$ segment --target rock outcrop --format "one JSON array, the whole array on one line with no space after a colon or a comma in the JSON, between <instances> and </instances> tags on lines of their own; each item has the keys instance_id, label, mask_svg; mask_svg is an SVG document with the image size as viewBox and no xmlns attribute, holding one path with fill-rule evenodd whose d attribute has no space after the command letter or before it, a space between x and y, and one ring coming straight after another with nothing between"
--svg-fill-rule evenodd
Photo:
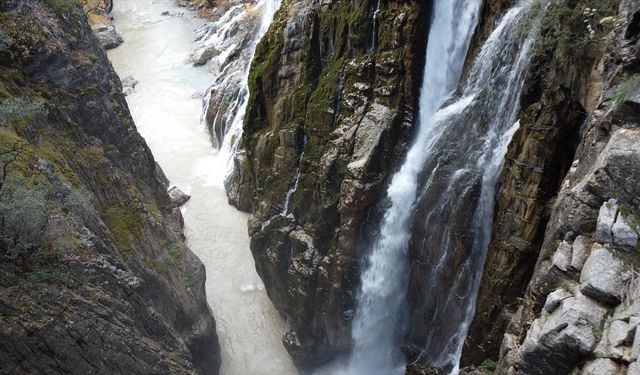
<instances>
[{"instance_id":1,"label":"rock outcrop","mask_svg":"<svg viewBox=\"0 0 640 375\"><path fill-rule=\"evenodd\" d=\"M595 14L585 16L585 7L592 5L587 1L549 6L542 20L541 31L521 101L520 129L514 136L507 153L496 203L493 231L476 309L476 315L464 349L463 364L479 364L487 358L497 359L505 329L518 310L548 232L547 226L551 213L551 208L566 175L581 167L584 160L575 154L578 148L588 140L584 137L587 117L597 111L606 81L610 81L617 68L605 59L613 50L607 46L621 34L622 17L617 8L621 1L611 1L601 4ZM555 238L555 256L549 260L566 273L579 271L590 242L579 231ZM587 24L594 25L594 36L588 36ZM569 252L577 252L582 254L571 258ZM569 265L567 259L573 259Z\"/></svg>"},{"instance_id":2,"label":"rock outcrop","mask_svg":"<svg viewBox=\"0 0 640 375\"><path fill-rule=\"evenodd\" d=\"M143 139L136 130L122 93L122 86L92 32L82 8L74 1L7 0L0 4L0 210L0 373L86 374L91 373L218 373L220 359L215 324L206 302L204 266L184 244L180 212L167 193L168 186Z\"/></svg>"},{"instance_id":3,"label":"rock outcrop","mask_svg":"<svg viewBox=\"0 0 640 375\"><path fill-rule=\"evenodd\" d=\"M638 13L640 5L637 1L608 1L592 10L587 0L569 4L556 4L549 7L542 23L542 35L523 98L522 126L510 145L497 202L493 234L477 307L477 312L463 355L463 363L479 365L486 359L499 360L496 374L625 374L637 366L632 353L637 317L638 285L636 281L637 234L636 219L640 201L637 179L640 154L637 107L633 99L637 90ZM571 32L558 34L560 28Z\"/></svg>"},{"instance_id":4,"label":"rock outcrop","mask_svg":"<svg viewBox=\"0 0 640 375\"><path fill-rule=\"evenodd\" d=\"M297 364L304 367L323 361L347 349L350 344L350 327L361 259L360 250L368 239L366 225L368 218L379 216L378 201L391 171L395 169L411 135L417 108L431 4L423 1L384 1L377 13L375 0L346 1L342 0L314 2L298 0L283 1L269 30L257 48L249 79L251 95L244 124L243 151L235 158L235 172L227 185L230 201L239 208L254 211L250 223L251 246L257 269L276 308L286 316L292 329L285 335L284 342Z\"/></svg>"}]
</instances>

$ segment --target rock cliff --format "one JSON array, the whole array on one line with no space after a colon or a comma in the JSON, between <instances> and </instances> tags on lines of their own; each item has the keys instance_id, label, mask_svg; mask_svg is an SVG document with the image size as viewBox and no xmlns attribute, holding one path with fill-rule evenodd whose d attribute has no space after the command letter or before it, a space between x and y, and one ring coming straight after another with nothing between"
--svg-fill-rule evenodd
<instances>
[{"instance_id":1,"label":"rock cliff","mask_svg":"<svg viewBox=\"0 0 640 375\"><path fill-rule=\"evenodd\" d=\"M343 352L350 344L350 326L361 258L360 250L368 239L366 226L367 218L379 215L376 204L409 139L416 114L431 3L422 1L311 1L289 0L283 2L268 32L257 48L249 79L251 95L244 124L243 151L235 158L235 172L228 184L229 200L239 208L254 211L250 223L251 248L256 261L256 266L277 309L287 317L292 329L284 337L285 345L299 366L307 366Z\"/></svg>"},{"instance_id":2,"label":"rock cliff","mask_svg":"<svg viewBox=\"0 0 640 375\"><path fill-rule=\"evenodd\" d=\"M132 120L122 93L122 85L93 34L81 7L73 0L24 1L10 0L0 4L0 266L0 373L190 373L217 374L219 366L219 350L214 321L207 306L204 289L204 267L185 245L180 211L166 192L168 185Z\"/></svg>"},{"instance_id":3,"label":"rock cliff","mask_svg":"<svg viewBox=\"0 0 640 375\"><path fill-rule=\"evenodd\" d=\"M634 283L637 229L631 224L638 210L636 189L638 148L635 131L638 116L633 111L637 79L633 74L637 69L637 12L640 4L634 1L577 2L550 5L542 20L542 28L522 99L521 126L509 147L501 180L494 220L493 233L477 305L476 316L464 349L463 363L480 365L484 361L501 360L497 373L521 373L526 374L567 373L602 374L605 368L622 375L633 357L618 355L612 351L624 352L633 341L636 297L638 286ZM608 213L609 233L615 225L623 239L599 236L596 228ZM606 341L622 323L628 324L624 339L610 344ZM612 287L618 290L615 296L609 295Z\"/></svg>"},{"instance_id":4,"label":"rock cliff","mask_svg":"<svg viewBox=\"0 0 640 375\"><path fill-rule=\"evenodd\" d=\"M461 359L468 373L487 370L517 374L580 373L589 374L634 372L637 367L638 284L637 279L639 196L638 93L640 85L638 58L640 3L635 0L578 1L538 2L525 28L537 21L540 32L527 73L520 104L520 126L509 146L496 197L492 234L473 321ZM251 247L257 268L277 309L288 319L291 327L283 342L300 366L310 366L347 350L362 255L385 207L384 192L391 172L395 171L413 134L431 3L407 1L308 1L284 0L267 35L258 46L249 79L251 93L240 152L235 159L235 170L227 185L230 201L241 209L254 212L250 220ZM463 83L481 47L513 1L483 1L478 25L467 60ZM406 335L417 347L429 333L425 322ZM411 283L423 286L408 293L415 306L428 286L417 274ZM419 366L409 367L409 373L431 373Z\"/></svg>"}]
</instances>

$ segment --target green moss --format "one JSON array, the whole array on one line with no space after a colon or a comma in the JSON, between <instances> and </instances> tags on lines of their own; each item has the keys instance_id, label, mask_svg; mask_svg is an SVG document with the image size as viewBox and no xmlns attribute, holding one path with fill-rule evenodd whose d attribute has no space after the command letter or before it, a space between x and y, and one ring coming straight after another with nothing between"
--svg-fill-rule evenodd
<instances>
[{"instance_id":1,"label":"green moss","mask_svg":"<svg viewBox=\"0 0 640 375\"><path fill-rule=\"evenodd\" d=\"M166 254L159 259L154 261L150 262L150 267L157 273L167 275L171 273L171 270L174 270L183 281L188 284L190 282L190 278L185 269L183 259L183 253L180 248L175 246L171 246Z\"/></svg>"},{"instance_id":2,"label":"green moss","mask_svg":"<svg viewBox=\"0 0 640 375\"><path fill-rule=\"evenodd\" d=\"M45 0L45 3L56 15L61 16L66 18L71 17L79 17L82 13L82 8L78 0Z\"/></svg>"},{"instance_id":3,"label":"green moss","mask_svg":"<svg viewBox=\"0 0 640 375\"><path fill-rule=\"evenodd\" d=\"M131 204L125 207L117 206L108 207L104 212L103 216L104 220L113 236L117 247L121 254L126 257L130 257L133 253L135 241L141 238L143 233L142 226L142 218L138 209Z\"/></svg>"},{"instance_id":4,"label":"green moss","mask_svg":"<svg viewBox=\"0 0 640 375\"><path fill-rule=\"evenodd\" d=\"M45 141L36 148L36 152L39 157L50 162L54 170L54 171L64 176L72 185L76 187L80 186L80 181L77 175L69 166L66 161L72 157L64 151L67 151L49 141Z\"/></svg>"},{"instance_id":5,"label":"green moss","mask_svg":"<svg viewBox=\"0 0 640 375\"><path fill-rule=\"evenodd\" d=\"M264 102L264 92L270 89L267 83L277 81L277 72L279 68L279 58L282 52L284 45L284 23L281 28L269 31L262 39L256 48L254 59L249 73L248 82L250 96L247 107L247 115L245 116L243 140L247 148L250 148L252 139L251 135L267 123L266 112L266 107Z\"/></svg>"}]
</instances>

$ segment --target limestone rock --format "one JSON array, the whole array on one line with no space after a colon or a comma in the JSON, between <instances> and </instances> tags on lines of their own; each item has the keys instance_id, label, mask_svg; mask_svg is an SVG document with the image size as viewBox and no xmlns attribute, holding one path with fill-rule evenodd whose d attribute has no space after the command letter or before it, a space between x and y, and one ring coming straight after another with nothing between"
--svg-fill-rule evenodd
<instances>
[{"instance_id":1,"label":"limestone rock","mask_svg":"<svg viewBox=\"0 0 640 375\"><path fill-rule=\"evenodd\" d=\"M191 196L187 194L178 187L176 186L172 186L168 191L169 196L172 202L173 206L178 207L184 205L191 197Z\"/></svg>"},{"instance_id":2,"label":"limestone rock","mask_svg":"<svg viewBox=\"0 0 640 375\"><path fill-rule=\"evenodd\" d=\"M589 238L585 236L579 235L575 239L572 245L572 249L571 266L574 270L581 271L590 253L592 242Z\"/></svg>"},{"instance_id":3,"label":"limestone rock","mask_svg":"<svg viewBox=\"0 0 640 375\"><path fill-rule=\"evenodd\" d=\"M215 47L211 46L208 47L204 47L197 50L193 53L191 57L191 61L194 66L200 66L205 64L215 56L220 53Z\"/></svg>"},{"instance_id":4,"label":"limestone rock","mask_svg":"<svg viewBox=\"0 0 640 375\"><path fill-rule=\"evenodd\" d=\"M640 362L636 361L636 362L631 363L628 367L626 375L635 375L640 374Z\"/></svg>"},{"instance_id":5,"label":"limestone rock","mask_svg":"<svg viewBox=\"0 0 640 375\"><path fill-rule=\"evenodd\" d=\"M573 296L573 294L563 288L560 288L549 294L546 301L543 309L549 313L552 313L562 302L564 300L568 298Z\"/></svg>"},{"instance_id":6,"label":"limestone rock","mask_svg":"<svg viewBox=\"0 0 640 375\"><path fill-rule=\"evenodd\" d=\"M136 80L131 76L128 76L123 79L122 78L123 93L126 97L127 96L131 94L135 91L135 88L139 82Z\"/></svg>"},{"instance_id":7,"label":"limestone rock","mask_svg":"<svg viewBox=\"0 0 640 375\"><path fill-rule=\"evenodd\" d=\"M571 264L572 260L572 245L565 241L562 241L559 245L554 255L552 260L553 264L557 267L562 271L566 272Z\"/></svg>"},{"instance_id":8,"label":"limestone rock","mask_svg":"<svg viewBox=\"0 0 640 375\"><path fill-rule=\"evenodd\" d=\"M624 368L615 362L607 358L601 358L595 360L587 365L582 371L581 375L624 375L625 373Z\"/></svg>"},{"instance_id":9,"label":"limestone rock","mask_svg":"<svg viewBox=\"0 0 640 375\"><path fill-rule=\"evenodd\" d=\"M624 284L623 266L623 262L612 254L611 252L600 245L595 244L590 255L585 264L580 277L581 286L581 290L584 294L592 297L602 302L612 305L616 305L620 303Z\"/></svg>"},{"instance_id":10,"label":"limestone rock","mask_svg":"<svg viewBox=\"0 0 640 375\"><path fill-rule=\"evenodd\" d=\"M613 241L614 245L627 250L635 250L638 242L638 234L636 230L632 226L628 219L620 212L617 217L616 221L613 225L612 230Z\"/></svg>"},{"instance_id":11,"label":"limestone rock","mask_svg":"<svg viewBox=\"0 0 640 375\"><path fill-rule=\"evenodd\" d=\"M596 237L597 241L604 244L611 243L613 242L612 232L612 228L615 222L616 218L618 214L619 208L615 199L610 199L609 201L604 203L601 207L599 213L597 222Z\"/></svg>"},{"instance_id":12,"label":"limestone rock","mask_svg":"<svg viewBox=\"0 0 640 375\"><path fill-rule=\"evenodd\" d=\"M576 296L564 299L556 309L549 313L544 310L540 317L533 322L522 345L521 359L518 367L526 373L544 374L549 373L562 373L570 369L594 350L596 343L595 330L602 324L602 320L607 310L583 294L577 292Z\"/></svg>"}]
</instances>

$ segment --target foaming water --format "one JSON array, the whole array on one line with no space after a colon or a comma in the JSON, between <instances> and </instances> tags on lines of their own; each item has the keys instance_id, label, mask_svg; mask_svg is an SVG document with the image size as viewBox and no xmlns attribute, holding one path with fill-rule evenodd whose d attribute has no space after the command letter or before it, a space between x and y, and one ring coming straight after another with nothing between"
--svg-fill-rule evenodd
<instances>
[{"instance_id":1,"label":"foaming water","mask_svg":"<svg viewBox=\"0 0 640 375\"><path fill-rule=\"evenodd\" d=\"M219 149L221 158L226 164L225 172L230 173L232 169L232 160L239 148L243 130L243 123L249 98L249 91L248 82L250 65L255 53L255 48L262 37L267 31L280 4L280 0L260 0L253 4L247 4L243 3L231 8L226 14L217 21L205 25L198 31L199 37L198 48L214 47L219 53L209 64L213 69L221 72L207 91L204 100L203 122L210 130L214 147ZM234 58L227 59L230 55Z\"/></svg>"},{"instance_id":2,"label":"foaming water","mask_svg":"<svg viewBox=\"0 0 640 375\"><path fill-rule=\"evenodd\" d=\"M405 162L393 178L387 194L391 205L384 216L379 236L369 256L361 277L361 287L358 297L358 303L352 329L354 343L352 352L345 373L390 374L403 373L404 361L399 349L402 332L402 323L405 313L405 292L407 283L408 267L406 252L410 235L411 208L416 198L419 173L425 161L429 144L441 128L433 126L432 115L457 86L472 33L476 23L479 0L437 0L434 5L433 15L428 40L424 80L420 101L420 127L414 144L409 151Z\"/></svg>"},{"instance_id":3,"label":"foaming water","mask_svg":"<svg viewBox=\"0 0 640 375\"><path fill-rule=\"evenodd\" d=\"M208 300L216 320L221 345L222 361L221 373L231 375L274 374L296 374L297 372L281 342L286 327L265 293L263 284L256 272L249 246L247 231L247 216L228 205L222 184L226 163L212 147L207 131L200 123L202 102L194 93L205 93L215 78L206 68L195 68L187 62L195 36L193 31L202 25L191 13L175 6L173 0L129 0L115 2L115 25L126 40L123 45L109 52L110 59L121 77L132 76L139 81L134 93L126 98L138 129L145 138L155 157L171 181L191 194L192 198L184 207L185 229L188 245L202 260L207 270L206 288ZM164 10L185 12L183 17L160 16Z\"/></svg>"}]
</instances>

